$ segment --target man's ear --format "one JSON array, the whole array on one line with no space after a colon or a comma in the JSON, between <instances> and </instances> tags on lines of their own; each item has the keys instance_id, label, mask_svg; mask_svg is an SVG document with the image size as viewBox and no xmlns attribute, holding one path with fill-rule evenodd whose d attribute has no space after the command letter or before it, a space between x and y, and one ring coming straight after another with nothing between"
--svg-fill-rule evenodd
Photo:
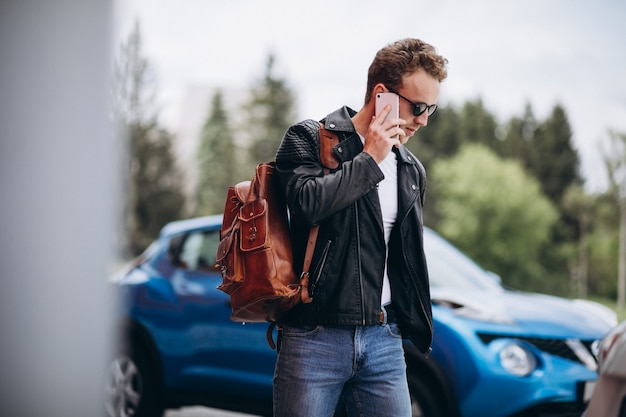
<instances>
[{"instance_id":1,"label":"man's ear","mask_svg":"<svg viewBox=\"0 0 626 417\"><path fill-rule=\"evenodd\" d=\"M379 83L375 85L374 86L370 94L368 102L371 102L377 93L384 92L386 91L386 89L383 83Z\"/></svg>"},{"instance_id":2,"label":"man's ear","mask_svg":"<svg viewBox=\"0 0 626 417\"><path fill-rule=\"evenodd\" d=\"M379 83L375 85L372 92L373 95L379 93L387 91L387 90L384 84L383 83Z\"/></svg>"}]
</instances>

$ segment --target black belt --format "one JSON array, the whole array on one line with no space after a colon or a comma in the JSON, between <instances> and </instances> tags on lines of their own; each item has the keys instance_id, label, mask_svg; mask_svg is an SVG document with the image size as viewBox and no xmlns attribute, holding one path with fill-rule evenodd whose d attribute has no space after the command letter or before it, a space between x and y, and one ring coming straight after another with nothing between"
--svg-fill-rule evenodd
<instances>
[{"instance_id":1,"label":"black belt","mask_svg":"<svg viewBox=\"0 0 626 417\"><path fill-rule=\"evenodd\" d=\"M382 307L381 308L381 309L379 317L379 321L381 324L390 323L396 322L396 317L395 310L393 306L393 304L388 304Z\"/></svg>"}]
</instances>

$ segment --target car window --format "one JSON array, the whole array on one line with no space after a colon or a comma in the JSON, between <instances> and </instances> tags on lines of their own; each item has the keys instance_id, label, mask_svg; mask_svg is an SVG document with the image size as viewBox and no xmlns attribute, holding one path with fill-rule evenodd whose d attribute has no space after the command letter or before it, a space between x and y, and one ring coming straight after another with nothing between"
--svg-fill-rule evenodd
<instances>
[{"instance_id":1,"label":"car window","mask_svg":"<svg viewBox=\"0 0 626 417\"><path fill-rule=\"evenodd\" d=\"M181 248L179 258L181 262L181 266L192 271L202 271L215 272L215 261L216 252L219 241L219 230L212 231L200 231L191 233L185 238Z\"/></svg>"},{"instance_id":2,"label":"car window","mask_svg":"<svg viewBox=\"0 0 626 417\"><path fill-rule=\"evenodd\" d=\"M433 288L449 288L475 290L490 290L501 291L502 287L497 282L491 274L483 269L472 260L444 239L430 230L425 230L425 249L429 273L430 285Z\"/></svg>"}]
</instances>

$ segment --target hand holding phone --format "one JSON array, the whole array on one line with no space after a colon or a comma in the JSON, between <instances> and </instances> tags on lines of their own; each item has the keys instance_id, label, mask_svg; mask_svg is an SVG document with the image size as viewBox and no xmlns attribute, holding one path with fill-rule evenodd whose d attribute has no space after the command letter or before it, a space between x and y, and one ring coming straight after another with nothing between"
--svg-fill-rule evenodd
<instances>
[{"instance_id":1,"label":"hand holding phone","mask_svg":"<svg viewBox=\"0 0 626 417\"><path fill-rule=\"evenodd\" d=\"M397 94L389 92L381 92L376 94L376 100L375 113L377 117L380 114L387 104L391 105L391 110L385 118L381 123L391 118L399 118L399 97ZM398 135L393 138L398 139Z\"/></svg>"},{"instance_id":2,"label":"hand holding phone","mask_svg":"<svg viewBox=\"0 0 626 417\"><path fill-rule=\"evenodd\" d=\"M388 92L375 93L374 111L375 115L369 125L365 136L363 151L373 157L375 161L379 164L387 157L393 146L399 147L401 144L400 136L404 136L404 132L399 125L406 124L404 120L400 119L399 114L399 97L397 94ZM380 114L385 114L384 119Z\"/></svg>"}]
</instances>

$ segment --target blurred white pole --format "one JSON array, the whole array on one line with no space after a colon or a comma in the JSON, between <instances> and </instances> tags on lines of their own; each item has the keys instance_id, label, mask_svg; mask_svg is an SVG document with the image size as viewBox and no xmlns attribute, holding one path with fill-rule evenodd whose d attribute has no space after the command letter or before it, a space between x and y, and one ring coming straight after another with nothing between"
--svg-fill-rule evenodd
<instances>
[{"instance_id":1,"label":"blurred white pole","mask_svg":"<svg viewBox=\"0 0 626 417\"><path fill-rule=\"evenodd\" d=\"M113 243L117 225L115 215L116 175L114 142L108 116L108 101L110 73L112 3L106 0L58 1L0 0L0 415L15 417L72 417L101 416L106 353L110 347L110 301L107 296L106 281L113 257Z\"/></svg>"}]
</instances>

